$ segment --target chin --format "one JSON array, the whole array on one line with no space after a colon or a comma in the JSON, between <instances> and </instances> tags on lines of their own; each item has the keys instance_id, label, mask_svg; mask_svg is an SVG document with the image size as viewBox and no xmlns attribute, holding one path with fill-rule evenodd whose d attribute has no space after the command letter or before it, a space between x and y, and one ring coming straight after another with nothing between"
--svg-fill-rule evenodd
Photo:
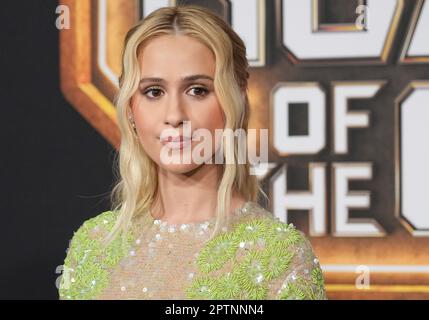
<instances>
[{"instance_id":1,"label":"chin","mask_svg":"<svg viewBox=\"0 0 429 320\"><path fill-rule=\"evenodd\" d=\"M158 162L158 166L162 169L168 172L176 174L185 174L190 173L195 170L202 166L202 164L197 164L193 163L189 164L159 164Z\"/></svg>"}]
</instances>

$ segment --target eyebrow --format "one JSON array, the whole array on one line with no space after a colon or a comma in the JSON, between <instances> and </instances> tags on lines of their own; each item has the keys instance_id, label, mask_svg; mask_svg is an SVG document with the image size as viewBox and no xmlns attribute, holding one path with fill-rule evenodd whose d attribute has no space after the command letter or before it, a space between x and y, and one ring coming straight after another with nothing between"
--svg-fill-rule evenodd
<instances>
[{"instance_id":1,"label":"eyebrow","mask_svg":"<svg viewBox=\"0 0 429 320\"><path fill-rule=\"evenodd\" d=\"M181 81L185 82L189 82L194 81L200 79L205 79L213 81L213 78L207 75L201 74L196 74L194 75L186 76L181 78ZM142 78L139 83L140 84L147 82L157 82L161 83L165 82L165 80L161 78L153 77L144 77L146 78Z\"/></svg>"}]
</instances>

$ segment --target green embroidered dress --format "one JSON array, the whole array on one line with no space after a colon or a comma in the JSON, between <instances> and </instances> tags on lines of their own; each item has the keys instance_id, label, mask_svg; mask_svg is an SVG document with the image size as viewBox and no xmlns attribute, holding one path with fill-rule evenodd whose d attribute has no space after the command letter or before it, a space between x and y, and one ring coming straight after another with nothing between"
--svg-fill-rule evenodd
<instances>
[{"instance_id":1,"label":"green embroidered dress","mask_svg":"<svg viewBox=\"0 0 429 320\"><path fill-rule=\"evenodd\" d=\"M309 241L303 233L290 224L283 223L255 202L249 201L230 215L228 222L220 234L206 243L215 222L215 218L199 223L171 224L155 219L149 214L144 214L134 219L126 242L127 246L124 251L120 236L103 250L101 240L113 226L117 215L116 211L106 211L87 221L74 233L64 263L64 269L59 288L60 299L319 299L327 299L324 284L323 273Z\"/></svg>"}]
</instances>

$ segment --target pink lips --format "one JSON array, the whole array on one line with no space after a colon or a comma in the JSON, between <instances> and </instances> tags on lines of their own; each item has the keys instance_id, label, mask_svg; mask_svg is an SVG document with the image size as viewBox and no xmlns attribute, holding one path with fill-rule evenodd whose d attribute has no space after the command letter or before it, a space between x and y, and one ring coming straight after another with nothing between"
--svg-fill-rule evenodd
<instances>
[{"instance_id":1,"label":"pink lips","mask_svg":"<svg viewBox=\"0 0 429 320\"><path fill-rule=\"evenodd\" d=\"M190 137L187 137L180 135L176 136L168 136L162 139L161 141L164 142L175 142L187 140L190 140Z\"/></svg>"},{"instance_id":2,"label":"pink lips","mask_svg":"<svg viewBox=\"0 0 429 320\"><path fill-rule=\"evenodd\" d=\"M160 140L162 144L172 149L182 149L186 146L188 146L191 142L191 137L187 137L182 135L178 135L176 136L169 136L161 138Z\"/></svg>"}]
</instances>

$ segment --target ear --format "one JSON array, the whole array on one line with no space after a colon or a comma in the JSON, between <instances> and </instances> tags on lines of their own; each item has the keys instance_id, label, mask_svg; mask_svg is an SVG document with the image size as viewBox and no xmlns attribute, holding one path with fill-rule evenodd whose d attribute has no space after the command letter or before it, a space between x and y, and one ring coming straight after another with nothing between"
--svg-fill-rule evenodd
<instances>
[{"instance_id":1,"label":"ear","mask_svg":"<svg viewBox=\"0 0 429 320\"><path fill-rule=\"evenodd\" d=\"M133 112L134 107L133 107L135 102L135 98L134 95L132 95L129 100L127 108L127 112L130 112L131 116L134 112Z\"/></svg>"}]
</instances>

